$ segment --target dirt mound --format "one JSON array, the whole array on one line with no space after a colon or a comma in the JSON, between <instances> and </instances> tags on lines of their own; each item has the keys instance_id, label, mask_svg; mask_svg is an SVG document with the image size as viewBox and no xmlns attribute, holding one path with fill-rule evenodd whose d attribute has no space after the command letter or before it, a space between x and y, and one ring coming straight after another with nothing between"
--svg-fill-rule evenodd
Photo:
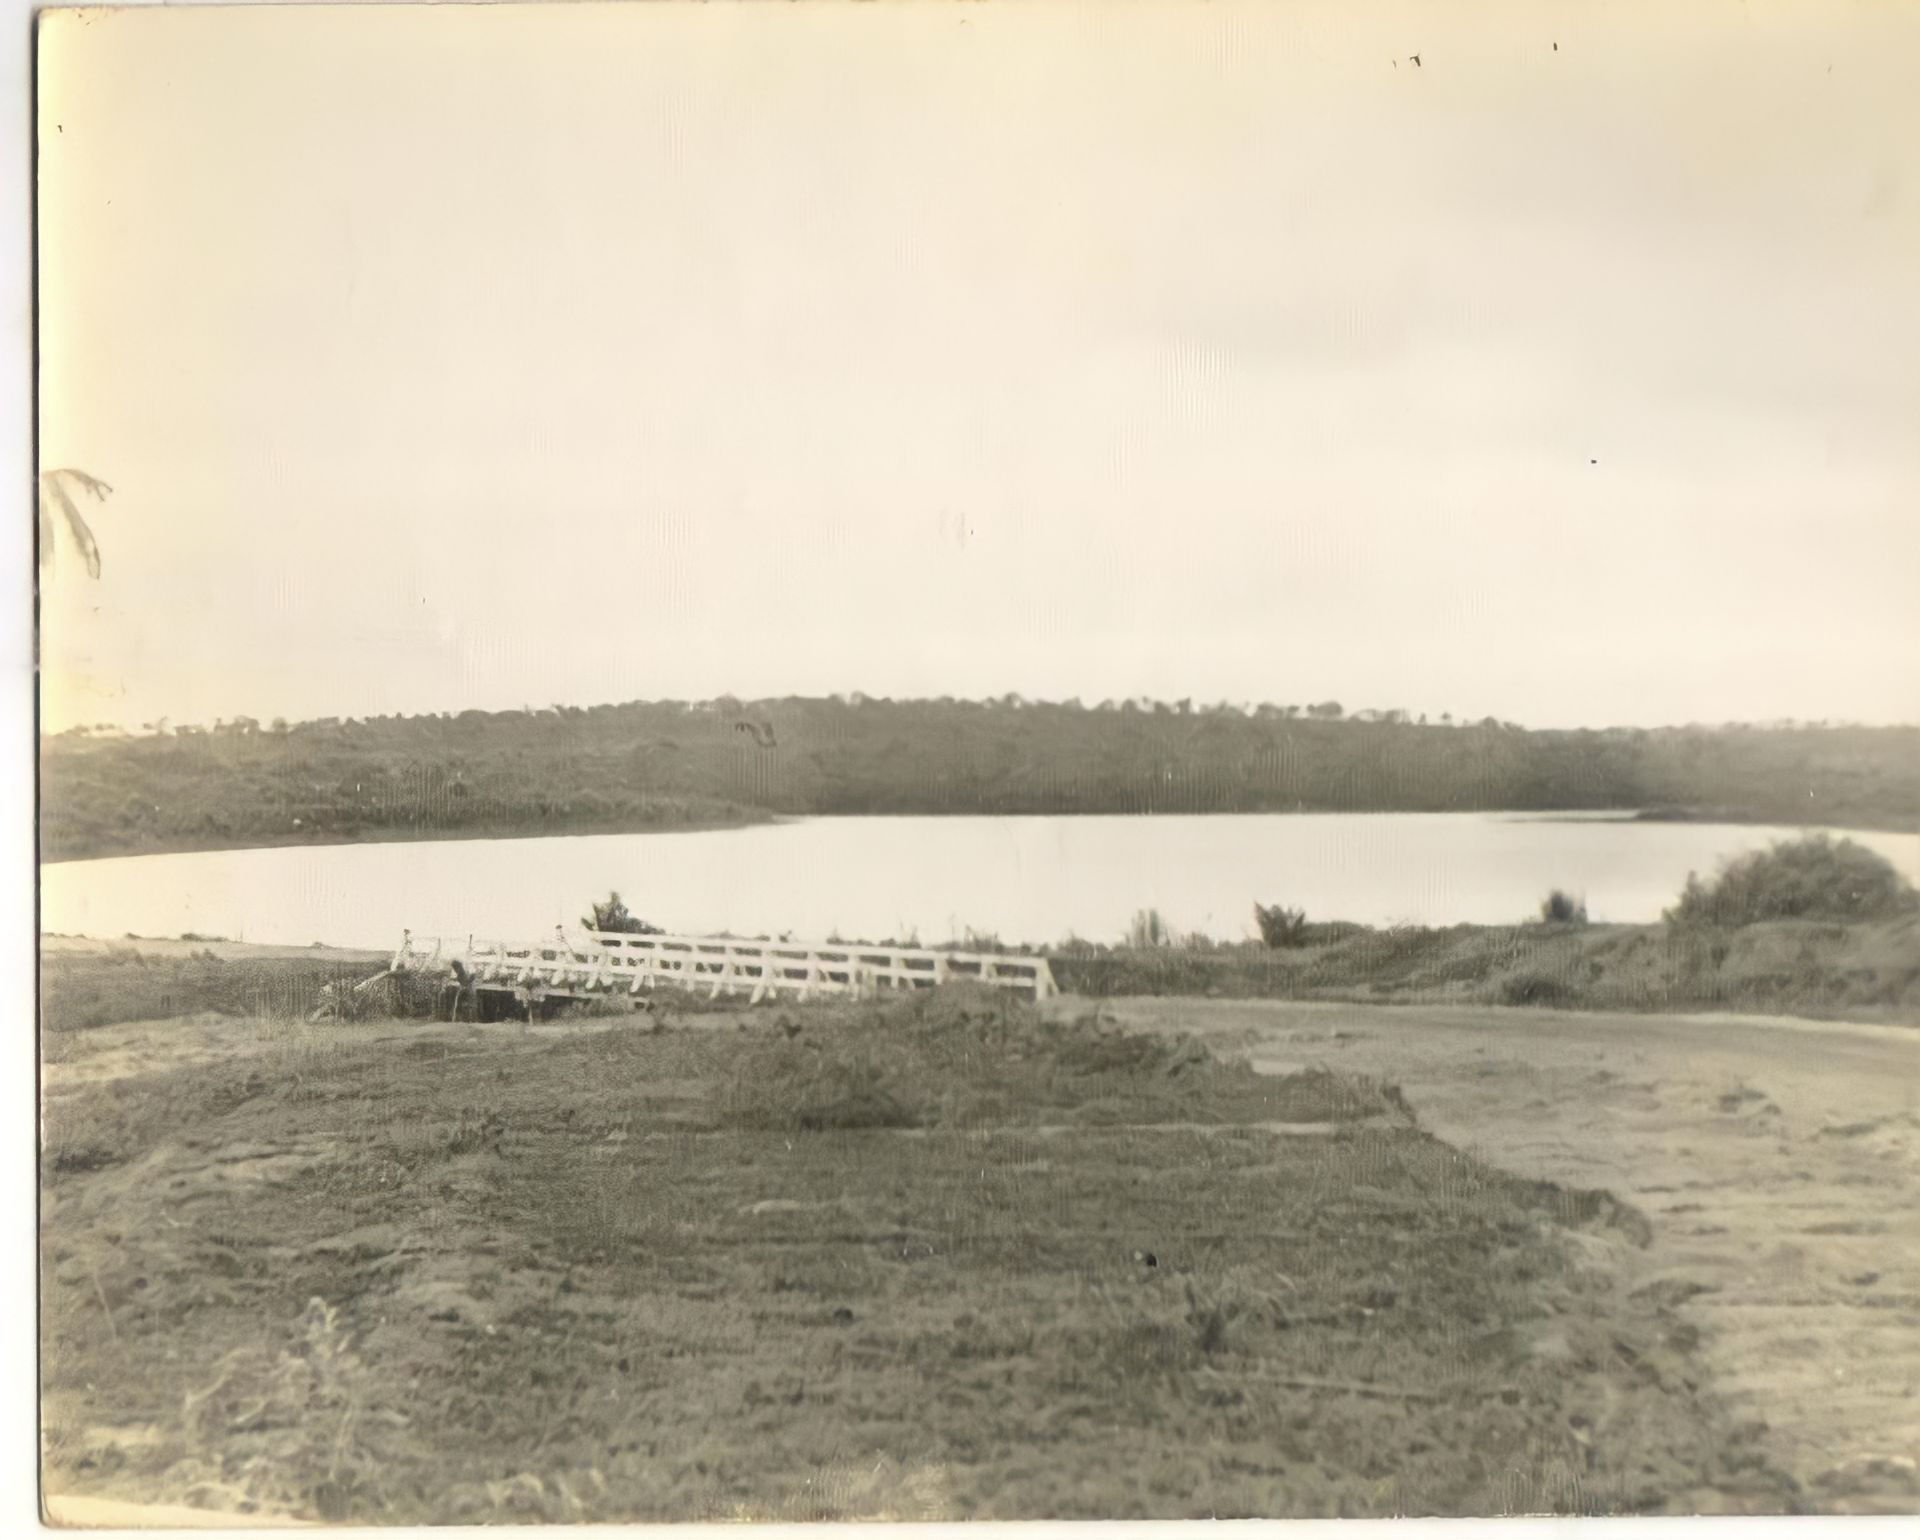
<instances>
[{"instance_id":1,"label":"dirt mound","mask_svg":"<svg viewBox=\"0 0 1920 1540\"><path fill-rule=\"evenodd\" d=\"M728 1127L790 1130L998 1126L1023 1123L1354 1122L1374 1117L1411 1123L1411 1113L1395 1088L1317 1072L1263 1078L1239 1061L1222 1061L1195 1038L1125 1031L1095 1011L1062 1021L994 990L962 986L859 1009L781 1013L763 1039L737 1062L715 1101L716 1116Z\"/></svg>"}]
</instances>

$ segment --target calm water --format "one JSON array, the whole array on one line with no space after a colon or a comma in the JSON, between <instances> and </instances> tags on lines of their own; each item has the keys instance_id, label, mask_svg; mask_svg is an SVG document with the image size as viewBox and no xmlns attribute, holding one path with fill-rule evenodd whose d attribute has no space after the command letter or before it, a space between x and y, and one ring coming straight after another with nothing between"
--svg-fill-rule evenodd
<instances>
[{"instance_id":1,"label":"calm water","mask_svg":"<svg viewBox=\"0 0 1920 1540\"><path fill-rule=\"evenodd\" d=\"M1173 926L1231 940L1251 935L1254 900L1304 907L1310 917L1384 924L1505 923L1531 918L1552 886L1584 894L1594 920L1653 921L1693 870L1710 873L1722 859L1788 835L1786 829L1487 814L822 819L715 832L305 847L138 857L52 865L43 869L42 928L95 936L204 934L258 942L393 946L405 927L422 934L528 937L577 920L591 900L618 889L633 912L671 930L827 937L956 939L969 927L1013 941L1119 940L1136 910L1155 906ZM1854 834L1859 839L1920 880L1920 835Z\"/></svg>"}]
</instances>

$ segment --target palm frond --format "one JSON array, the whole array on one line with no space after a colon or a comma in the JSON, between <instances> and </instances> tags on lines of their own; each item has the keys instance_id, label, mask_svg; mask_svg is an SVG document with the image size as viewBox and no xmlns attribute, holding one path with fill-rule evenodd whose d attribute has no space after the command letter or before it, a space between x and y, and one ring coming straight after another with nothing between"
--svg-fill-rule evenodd
<instances>
[{"instance_id":1,"label":"palm frond","mask_svg":"<svg viewBox=\"0 0 1920 1540\"><path fill-rule=\"evenodd\" d=\"M88 569L89 575L97 579L101 571L101 558L97 540L79 511L68 488L69 482L102 503L113 489L103 481L77 469L61 468L44 472L40 479L40 558L42 566L50 570L53 564L57 539L53 507L57 507L64 517L70 535Z\"/></svg>"},{"instance_id":2,"label":"palm frond","mask_svg":"<svg viewBox=\"0 0 1920 1540\"><path fill-rule=\"evenodd\" d=\"M59 468L45 473L50 477L69 480L99 501L104 502L106 496L112 493L113 489L109 484L83 471L72 468Z\"/></svg>"}]
</instances>

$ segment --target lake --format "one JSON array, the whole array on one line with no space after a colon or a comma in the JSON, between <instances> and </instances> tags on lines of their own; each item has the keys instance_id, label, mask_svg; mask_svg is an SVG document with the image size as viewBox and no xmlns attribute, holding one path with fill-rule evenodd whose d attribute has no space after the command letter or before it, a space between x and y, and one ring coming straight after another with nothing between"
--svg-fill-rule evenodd
<instances>
[{"instance_id":1,"label":"lake","mask_svg":"<svg viewBox=\"0 0 1920 1540\"><path fill-rule=\"evenodd\" d=\"M1594 921L1652 922L1693 872L1711 873L1721 860L1800 831L1747 826L1636 822L1615 816L1466 814L1264 815L824 818L722 831L295 847L133 857L55 864L42 868L42 929L101 937L203 935L258 942L393 947L402 934L526 938L577 922L590 902L618 889L632 912L672 931L945 941L975 930L1011 941L1120 940L1136 911L1153 906L1176 928L1230 940L1251 936L1254 901L1304 908L1310 918L1380 924L1508 923L1530 919L1553 886L1584 896ZM1911 879L1920 879L1920 835L1850 834L1892 860Z\"/></svg>"}]
</instances>

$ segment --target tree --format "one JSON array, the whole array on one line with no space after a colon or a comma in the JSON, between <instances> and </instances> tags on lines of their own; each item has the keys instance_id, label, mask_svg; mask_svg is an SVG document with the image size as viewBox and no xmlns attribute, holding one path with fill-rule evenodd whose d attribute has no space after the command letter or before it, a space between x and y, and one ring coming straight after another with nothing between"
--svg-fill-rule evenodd
<instances>
[{"instance_id":1,"label":"tree","mask_svg":"<svg viewBox=\"0 0 1920 1540\"><path fill-rule=\"evenodd\" d=\"M74 501L75 490L103 503L112 490L106 483L78 469L60 468L41 473L39 484L39 560L43 569L51 570L54 560L59 522L55 517L56 510L62 515L70 538L82 557L90 576L97 579L101 570L101 559L97 541Z\"/></svg>"},{"instance_id":2,"label":"tree","mask_svg":"<svg viewBox=\"0 0 1920 1540\"><path fill-rule=\"evenodd\" d=\"M604 932L643 935L664 934L661 929L630 914L618 893L614 891L604 903L593 903L591 916L582 918L581 923L585 929Z\"/></svg>"},{"instance_id":3,"label":"tree","mask_svg":"<svg viewBox=\"0 0 1920 1540\"><path fill-rule=\"evenodd\" d=\"M1296 947L1303 944L1306 922L1305 911L1298 909L1290 910L1279 905L1265 906L1255 902L1254 907L1256 922L1266 945L1271 948Z\"/></svg>"},{"instance_id":4,"label":"tree","mask_svg":"<svg viewBox=\"0 0 1920 1540\"><path fill-rule=\"evenodd\" d=\"M1130 924L1126 944L1132 949L1144 949L1170 947L1176 944L1175 934L1156 908L1147 908L1137 912Z\"/></svg>"},{"instance_id":5,"label":"tree","mask_svg":"<svg viewBox=\"0 0 1920 1540\"><path fill-rule=\"evenodd\" d=\"M1328 701L1308 706L1308 716L1326 720L1339 720L1344 714L1344 709L1338 701Z\"/></svg>"}]
</instances>

